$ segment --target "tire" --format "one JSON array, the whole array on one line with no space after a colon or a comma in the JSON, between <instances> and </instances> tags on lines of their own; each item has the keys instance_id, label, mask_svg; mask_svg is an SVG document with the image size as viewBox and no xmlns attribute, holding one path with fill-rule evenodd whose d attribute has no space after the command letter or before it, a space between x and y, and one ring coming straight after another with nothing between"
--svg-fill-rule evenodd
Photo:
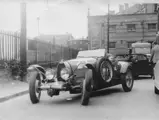
<instances>
[{"instance_id":1,"label":"tire","mask_svg":"<svg viewBox=\"0 0 159 120\"><path fill-rule=\"evenodd\" d=\"M100 59L97 63L97 67L96 65L97 71L97 73L99 77L97 78L107 83L109 83L112 79L114 75L112 74L114 74L113 67L111 63L108 59L104 58ZM103 72L102 69L103 68L105 67L106 70L109 70L110 73L108 74L109 76L104 75L109 72ZM102 77L102 72L104 74Z\"/></svg>"},{"instance_id":2,"label":"tire","mask_svg":"<svg viewBox=\"0 0 159 120\"><path fill-rule=\"evenodd\" d=\"M132 74L132 71L128 68L126 72L126 73L121 75L122 86L124 91L126 92L130 92L132 89L134 81Z\"/></svg>"},{"instance_id":3,"label":"tire","mask_svg":"<svg viewBox=\"0 0 159 120\"><path fill-rule=\"evenodd\" d=\"M88 106L90 96L92 89L92 70L89 69L86 73L85 76L85 78L83 82L82 91L81 104L82 105L86 106L87 104Z\"/></svg>"},{"instance_id":4,"label":"tire","mask_svg":"<svg viewBox=\"0 0 159 120\"><path fill-rule=\"evenodd\" d=\"M155 94L158 94L159 96L159 91L155 86L154 89Z\"/></svg>"},{"instance_id":5,"label":"tire","mask_svg":"<svg viewBox=\"0 0 159 120\"><path fill-rule=\"evenodd\" d=\"M38 86L42 85L41 84L41 82L38 78L37 80L38 76L38 74L35 70L34 72L31 72L29 78L29 93L31 102L34 104L38 103L40 101L41 91L36 89L37 85L36 87L36 82L38 82Z\"/></svg>"}]
</instances>

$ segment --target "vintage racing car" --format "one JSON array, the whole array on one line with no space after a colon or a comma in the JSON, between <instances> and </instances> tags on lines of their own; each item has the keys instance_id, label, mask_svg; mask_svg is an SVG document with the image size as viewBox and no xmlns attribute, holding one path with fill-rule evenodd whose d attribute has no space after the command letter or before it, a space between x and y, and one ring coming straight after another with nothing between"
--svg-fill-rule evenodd
<instances>
[{"instance_id":1,"label":"vintage racing car","mask_svg":"<svg viewBox=\"0 0 159 120\"><path fill-rule=\"evenodd\" d=\"M82 94L81 99L81 104L84 105L88 105L91 92L94 91L104 88L122 84L123 89L126 93L132 90L134 79L133 81L132 71L132 67L130 63L126 61L117 61L114 59L107 56L105 49L99 49L95 50L79 51L78 55L77 55L76 59L73 59L61 62L58 64L56 72L49 72L47 71L42 67L38 65L33 65L29 66L28 70L29 74L28 80L29 82L29 89L30 99L33 104L38 103L40 99L41 93L41 91L46 90L49 96L59 95L60 91L69 91L71 95L72 94L80 93Z\"/></svg>"}]
</instances>

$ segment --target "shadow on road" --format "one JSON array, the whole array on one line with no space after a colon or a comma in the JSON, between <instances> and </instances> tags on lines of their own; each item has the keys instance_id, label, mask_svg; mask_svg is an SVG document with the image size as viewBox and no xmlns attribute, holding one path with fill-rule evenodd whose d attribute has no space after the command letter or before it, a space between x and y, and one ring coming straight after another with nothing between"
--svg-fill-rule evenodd
<instances>
[{"instance_id":1,"label":"shadow on road","mask_svg":"<svg viewBox=\"0 0 159 120\"><path fill-rule=\"evenodd\" d=\"M73 103L78 104L80 104L81 96L81 94L77 94L73 95L70 95L70 98L69 96L65 98L53 100L51 103L56 104L75 104ZM122 89L118 88L106 88L108 89L104 89L97 91L92 92L91 97L91 98L94 97L103 96L110 95L116 93L123 92Z\"/></svg>"},{"instance_id":2,"label":"shadow on road","mask_svg":"<svg viewBox=\"0 0 159 120\"><path fill-rule=\"evenodd\" d=\"M136 79L134 80L151 80L153 79L149 76L140 76Z\"/></svg>"},{"instance_id":3,"label":"shadow on road","mask_svg":"<svg viewBox=\"0 0 159 120\"><path fill-rule=\"evenodd\" d=\"M78 104L79 103L81 98L81 94L76 94L72 96L69 96L65 98L54 100L51 102L54 104L71 104L75 103Z\"/></svg>"},{"instance_id":4,"label":"shadow on road","mask_svg":"<svg viewBox=\"0 0 159 120\"><path fill-rule=\"evenodd\" d=\"M118 88L108 88L100 90L99 90L92 93L91 97L95 97L109 95L115 93L123 92L122 89Z\"/></svg>"}]
</instances>

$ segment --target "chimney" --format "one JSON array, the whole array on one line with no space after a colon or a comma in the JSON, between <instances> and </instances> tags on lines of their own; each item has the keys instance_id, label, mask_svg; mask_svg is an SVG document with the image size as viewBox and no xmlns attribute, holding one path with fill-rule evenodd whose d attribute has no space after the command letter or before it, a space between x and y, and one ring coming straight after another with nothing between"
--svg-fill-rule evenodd
<instances>
[{"instance_id":1,"label":"chimney","mask_svg":"<svg viewBox=\"0 0 159 120\"><path fill-rule=\"evenodd\" d=\"M127 3L123 4L125 5L125 10L129 9L129 4Z\"/></svg>"},{"instance_id":2,"label":"chimney","mask_svg":"<svg viewBox=\"0 0 159 120\"><path fill-rule=\"evenodd\" d=\"M120 13L124 11L124 5L119 5L119 11Z\"/></svg>"}]
</instances>

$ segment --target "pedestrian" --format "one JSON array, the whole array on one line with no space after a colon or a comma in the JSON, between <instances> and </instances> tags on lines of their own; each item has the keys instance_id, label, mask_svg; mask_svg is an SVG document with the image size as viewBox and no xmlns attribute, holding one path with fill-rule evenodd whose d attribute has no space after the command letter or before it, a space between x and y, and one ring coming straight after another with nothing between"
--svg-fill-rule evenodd
<instances>
[{"instance_id":1,"label":"pedestrian","mask_svg":"<svg viewBox=\"0 0 159 120\"><path fill-rule=\"evenodd\" d=\"M154 80L154 90L155 94L159 94L159 73L158 75L159 71L159 31L156 36L156 40L153 49L152 47L150 62L151 60L153 68Z\"/></svg>"}]
</instances>

